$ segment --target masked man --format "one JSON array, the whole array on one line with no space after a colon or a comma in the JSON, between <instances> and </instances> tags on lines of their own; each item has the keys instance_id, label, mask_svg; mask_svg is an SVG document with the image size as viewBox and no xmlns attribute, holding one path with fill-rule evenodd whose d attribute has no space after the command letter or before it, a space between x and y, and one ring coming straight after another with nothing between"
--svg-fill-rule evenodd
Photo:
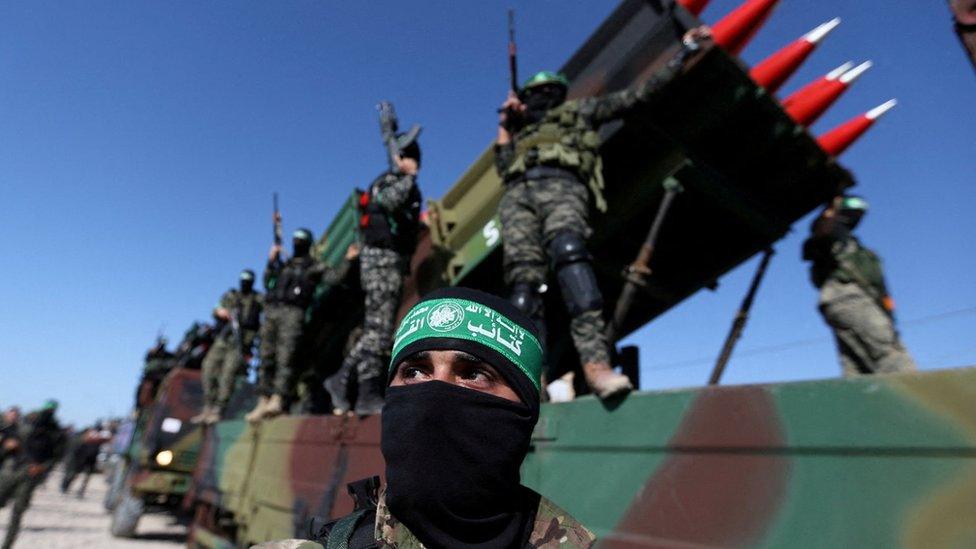
<instances>
[{"instance_id":1,"label":"masked man","mask_svg":"<svg viewBox=\"0 0 976 549\"><path fill-rule=\"evenodd\" d=\"M203 361L202 370L204 393L204 409L200 414L190 419L195 424L203 423L212 424L218 422L230 399L238 379L246 376L248 363L252 354L253 343L260 325L260 317L263 306L263 296L253 289L255 276L253 271L246 269L241 272L239 278L239 289L231 289L224 293L212 314L220 327L213 344L208 351Z\"/></svg>"},{"instance_id":2,"label":"masked man","mask_svg":"<svg viewBox=\"0 0 976 549\"><path fill-rule=\"evenodd\" d=\"M286 261L281 260L281 245L274 244L269 253L269 259L264 275L264 283L267 293L265 300L264 319L260 329L260 363L258 371L258 384L259 400L256 406L245 418L249 421L259 421L264 418L277 416L284 412L285 399L291 397L298 375L293 363L295 351L303 333L306 310L311 305L316 286L321 283L332 285L337 284L346 276L350 260L358 256L358 248L351 246L347 252L346 259L339 268L334 269L311 255L311 247L314 240L311 230L300 228L293 233L293 255Z\"/></svg>"},{"instance_id":3,"label":"masked man","mask_svg":"<svg viewBox=\"0 0 976 549\"><path fill-rule=\"evenodd\" d=\"M550 267L555 273L570 318L571 335L580 358L587 383L593 392L603 399L632 390L628 377L615 373L611 368L602 297L586 246L591 231L588 216L591 189L596 195L598 207L602 208L602 179L598 130L601 125L620 118L636 106L647 103L678 74L698 41L710 37L709 31L703 27L685 34L684 47L667 66L638 87L603 96L566 101L569 82L563 75L546 71L536 74L526 82L518 95L511 93L501 109L500 122L495 148L496 169L504 182L505 190L499 206L502 229L505 280L512 288L511 300L520 309L541 324L544 320L542 294Z\"/></svg>"},{"instance_id":4,"label":"masked man","mask_svg":"<svg viewBox=\"0 0 976 549\"><path fill-rule=\"evenodd\" d=\"M360 278L365 297L363 333L335 375L327 379L324 385L332 400L335 414L344 414L352 408L348 395L351 375L356 374L358 393L354 411L359 416L379 413L383 405L384 365L390 349L395 316L401 297L404 275L409 272L410 259L415 249L418 235L421 194L415 181L420 167L421 151L415 136L401 134L398 138L401 154L397 161L399 173L386 172L377 178L363 194L360 201L362 250L360 256Z\"/></svg>"},{"instance_id":5,"label":"masked man","mask_svg":"<svg viewBox=\"0 0 976 549\"><path fill-rule=\"evenodd\" d=\"M382 418L382 451L386 464L387 484L374 510L363 510L324 526L315 541L289 545L303 547L457 548L462 547L509 548L591 547L595 536L558 506L521 484L519 470L529 448L531 434L539 416L543 349L536 324L506 300L465 288L449 288L431 293L405 316L395 336L386 401ZM262 547L286 547L288 542L271 542Z\"/></svg>"},{"instance_id":6,"label":"masked man","mask_svg":"<svg viewBox=\"0 0 976 549\"><path fill-rule=\"evenodd\" d=\"M819 310L834 333L844 375L849 377L866 374L914 371L917 366L902 344L895 328L894 303L888 292L879 257L863 245L852 233L868 210L868 204L862 197L852 196L837 196L812 224L811 235L803 244L803 258L811 263L811 281L820 291Z\"/></svg>"}]
</instances>

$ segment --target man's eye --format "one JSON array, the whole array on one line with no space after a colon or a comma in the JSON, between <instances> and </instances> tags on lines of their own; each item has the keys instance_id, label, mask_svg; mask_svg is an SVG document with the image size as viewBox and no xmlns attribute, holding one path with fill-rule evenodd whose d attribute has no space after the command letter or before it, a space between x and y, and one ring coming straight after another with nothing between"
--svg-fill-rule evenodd
<instances>
[{"instance_id":1,"label":"man's eye","mask_svg":"<svg viewBox=\"0 0 976 549\"><path fill-rule=\"evenodd\" d=\"M464 378L474 381L491 381L494 379L491 372L483 368L473 368L465 372Z\"/></svg>"}]
</instances>

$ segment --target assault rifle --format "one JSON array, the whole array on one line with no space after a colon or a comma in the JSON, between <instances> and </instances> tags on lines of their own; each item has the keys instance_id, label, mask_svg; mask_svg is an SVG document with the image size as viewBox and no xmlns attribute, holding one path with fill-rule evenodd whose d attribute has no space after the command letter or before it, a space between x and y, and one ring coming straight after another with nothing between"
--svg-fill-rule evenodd
<instances>
[{"instance_id":1,"label":"assault rifle","mask_svg":"<svg viewBox=\"0 0 976 549\"><path fill-rule=\"evenodd\" d=\"M278 196L277 192L273 192L273 240L275 244L280 246L282 243L282 232L281 217L278 204Z\"/></svg>"},{"instance_id":2,"label":"assault rifle","mask_svg":"<svg viewBox=\"0 0 976 549\"><path fill-rule=\"evenodd\" d=\"M380 123L381 135L387 151L387 158L390 172L396 175L401 174L397 160L401 155L400 141L397 136L399 122L393 106L389 101L382 101L376 106L380 113ZM421 126L415 124L403 135L403 141L408 143L414 141L421 131Z\"/></svg>"},{"instance_id":3,"label":"assault rifle","mask_svg":"<svg viewBox=\"0 0 976 549\"><path fill-rule=\"evenodd\" d=\"M518 93L519 87L517 73L517 50L515 38L515 13L514 9L508 9L508 33L509 37L508 50L510 81L510 88L513 92Z\"/></svg>"}]
</instances>

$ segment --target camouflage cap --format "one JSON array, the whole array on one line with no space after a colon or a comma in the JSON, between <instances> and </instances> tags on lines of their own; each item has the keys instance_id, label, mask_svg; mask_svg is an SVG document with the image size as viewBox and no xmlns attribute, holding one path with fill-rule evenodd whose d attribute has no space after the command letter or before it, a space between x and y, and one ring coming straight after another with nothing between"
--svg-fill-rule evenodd
<instances>
[{"instance_id":1,"label":"camouflage cap","mask_svg":"<svg viewBox=\"0 0 976 549\"><path fill-rule=\"evenodd\" d=\"M850 210L857 210L865 212L868 210L869 206L868 202L860 196L854 195L847 195L842 198L840 205L841 209Z\"/></svg>"},{"instance_id":2,"label":"camouflage cap","mask_svg":"<svg viewBox=\"0 0 976 549\"><path fill-rule=\"evenodd\" d=\"M249 269L241 270L240 276L240 280L247 281L252 281L255 279L255 275L254 271Z\"/></svg>"},{"instance_id":3,"label":"camouflage cap","mask_svg":"<svg viewBox=\"0 0 976 549\"><path fill-rule=\"evenodd\" d=\"M56 410L59 404L57 400L53 399L47 399L41 407L41 410Z\"/></svg>"}]
</instances>

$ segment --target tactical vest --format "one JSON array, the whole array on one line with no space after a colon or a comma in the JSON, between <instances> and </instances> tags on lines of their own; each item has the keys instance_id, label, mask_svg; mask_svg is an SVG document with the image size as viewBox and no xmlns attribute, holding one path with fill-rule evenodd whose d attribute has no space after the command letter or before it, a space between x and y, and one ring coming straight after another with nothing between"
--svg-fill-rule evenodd
<instances>
[{"instance_id":1,"label":"tactical vest","mask_svg":"<svg viewBox=\"0 0 976 549\"><path fill-rule=\"evenodd\" d=\"M259 296L255 291L245 295L239 291L234 290L234 314L238 315L238 321L241 329L248 330L258 330L260 326L260 313Z\"/></svg>"},{"instance_id":2,"label":"tactical vest","mask_svg":"<svg viewBox=\"0 0 976 549\"><path fill-rule=\"evenodd\" d=\"M412 185L406 204L391 213L375 200L375 194L383 185L392 183L396 176L389 173L384 173L374 181L366 191L361 193L359 203L361 236L365 245L379 248L392 249L403 255L411 256L415 248L419 229L420 210L422 197L418 185Z\"/></svg>"},{"instance_id":3,"label":"tactical vest","mask_svg":"<svg viewBox=\"0 0 976 549\"><path fill-rule=\"evenodd\" d=\"M852 237L835 253L835 260L838 266L832 276L840 282L852 282L857 284L872 297L879 302L886 297L887 291L884 281L881 260L875 253L860 244L856 238Z\"/></svg>"},{"instance_id":4,"label":"tactical vest","mask_svg":"<svg viewBox=\"0 0 976 549\"><path fill-rule=\"evenodd\" d=\"M504 179L508 182L522 178L527 171L536 166L555 167L575 172L581 181L587 182L594 196L598 210L605 211L606 205L603 196L604 182L602 174L602 162L599 153L600 139L598 133L581 113L579 101L568 101L557 107L549 110L541 121L526 125L516 135L514 160L506 171Z\"/></svg>"},{"instance_id":5,"label":"tactical vest","mask_svg":"<svg viewBox=\"0 0 976 549\"><path fill-rule=\"evenodd\" d=\"M316 285L315 281L309 276L309 272L316 261L307 255L300 258L291 258L283 265L278 273L273 287L268 292L268 301L274 303L282 303L307 308L311 303Z\"/></svg>"}]
</instances>

